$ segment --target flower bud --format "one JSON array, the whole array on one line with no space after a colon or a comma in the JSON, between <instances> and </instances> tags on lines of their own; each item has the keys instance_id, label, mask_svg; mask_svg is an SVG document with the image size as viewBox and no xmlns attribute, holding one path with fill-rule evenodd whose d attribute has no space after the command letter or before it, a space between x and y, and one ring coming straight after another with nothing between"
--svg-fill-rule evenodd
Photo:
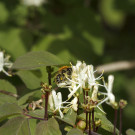
<instances>
[{"instance_id":1,"label":"flower bud","mask_svg":"<svg viewBox=\"0 0 135 135\"><path fill-rule=\"evenodd\" d=\"M122 107L122 109L127 105L127 101L122 99L119 101L119 105L121 109Z\"/></svg>"},{"instance_id":2,"label":"flower bud","mask_svg":"<svg viewBox=\"0 0 135 135\"><path fill-rule=\"evenodd\" d=\"M71 126L67 126L63 129L68 132L73 128Z\"/></svg>"},{"instance_id":3,"label":"flower bud","mask_svg":"<svg viewBox=\"0 0 135 135\"><path fill-rule=\"evenodd\" d=\"M95 123L96 127L102 126L101 125L101 120L99 119L100 120L96 120Z\"/></svg>"},{"instance_id":4,"label":"flower bud","mask_svg":"<svg viewBox=\"0 0 135 135\"><path fill-rule=\"evenodd\" d=\"M82 130L84 130L86 126L86 122L82 120L81 120L77 123L77 127Z\"/></svg>"},{"instance_id":5,"label":"flower bud","mask_svg":"<svg viewBox=\"0 0 135 135\"><path fill-rule=\"evenodd\" d=\"M118 103L116 102L115 101L112 105L112 106L114 109L118 109L119 107Z\"/></svg>"},{"instance_id":6,"label":"flower bud","mask_svg":"<svg viewBox=\"0 0 135 135\"><path fill-rule=\"evenodd\" d=\"M46 91L49 92L52 90L52 86L47 84L48 83L45 83L41 82L41 88L42 86L41 90L44 95Z\"/></svg>"}]
</instances>

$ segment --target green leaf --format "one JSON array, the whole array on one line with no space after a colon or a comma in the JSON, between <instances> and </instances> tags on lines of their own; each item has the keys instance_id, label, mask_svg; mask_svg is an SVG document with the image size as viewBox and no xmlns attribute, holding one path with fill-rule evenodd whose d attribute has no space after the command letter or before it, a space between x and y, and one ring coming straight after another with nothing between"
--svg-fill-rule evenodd
<instances>
[{"instance_id":1,"label":"green leaf","mask_svg":"<svg viewBox=\"0 0 135 135\"><path fill-rule=\"evenodd\" d=\"M16 94L17 92L16 88L9 82L5 80L1 79L0 82L0 90L4 90L8 92L15 93Z\"/></svg>"},{"instance_id":2,"label":"green leaf","mask_svg":"<svg viewBox=\"0 0 135 135\"><path fill-rule=\"evenodd\" d=\"M3 135L31 135L29 127L29 124L28 119L26 119L22 117L17 117L12 119L11 119L6 123L2 126L0 128L0 134Z\"/></svg>"},{"instance_id":3,"label":"green leaf","mask_svg":"<svg viewBox=\"0 0 135 135\"><path fill-rule=\"evenodd\" d=\"M4 104L5 103L17 103L17 102L16 98L8 95L0 94L0 105Z\"/></svg>"},{"instance_id":4,"label":"green leaf","mask_svg":"<svg viewBox=\"0 0 135 135\"><path fill-rule=\"evenodd\" d=\"M103 129L112 133L113 133L114 129L114 125L106 118L106 116L100 113L96 113L95 111L94 115L95 113L95 117L101 120L101 128L103 128ZM116 130L116 134L119 134L119 132L117 128Z\"/></svg>"},{"instance_id":5,"label":"green leaf","mask_svg":"<svg viewBox=\"0 0 135 135\"><path fill-rule=\"evenodd\" d=\"M12 57L15 58L19 56L24 54L26 51L25 46L26 42L24 45L24 41L23 41L21 36L23 31L22 29L18 29L10 28L12 29L7 29L3 31L0 32L0 48L4 49L10 54L12 54ZM25 36L26 34L27 33L22 34ZM27 41L28 43L28 40Z\"/></svg>"},{"instance_id":6,"label":"green leaf","mask_svg":"<svg viewBox=\"0 0 135 135\"><path fill-rule=\"evenodd\" d=\"M19 6L15 6L17 7L13 9L12 16L11 17L13 21L14 19L14 22L18 25L25 25L27 20L28 8L27 7L22 5L22 4L17 5ZM28 35L27 42L29 37Z\"/></svg>"},{"instance_id":7,"label":"green leaf","mask_svg":"<svg viewBox=\"0 0 135 135\"><path fill-rule=\"evenodd\" d=\"M112 133L102 128L99 128L98 130L98 134L99 133L102 135L112 135Z\"/></svg>"},{"instance_id":8,"label":"green leaf","mask_svg":"<svg viewBox=\"0 0 135 135\"><path fill-rule=\"evenodd\" d=\"M35 119L29 119L29 124L31 135L34 135L35 133L37 120Z\"/></svg>"},{"instance_id":9,"label":"green leaf","mask_svg":"<svg viewBox=\"0 0 135 135\"><path fill-rule=\"evenodd\" d=\"M48 82L48 74L45 69L44 67L40 67L40 71L37 72L40 72L40 80L43 82Z\"/></svg>"},{"instance_id":10,"label":"green leaf","mask_svg":"<svg viewBox=\"0 0 135 135\"><path fill-rule=\"evenodd\" d=\"M32 72L28 71L18 71L17 74L25 84L27 88L31 89L35 89L40 88L40 83L41 83L40 79L37 79L39 78L35 76Z\"/></svg>"},{"instance_id":11,"label":"green leaf","mask_svg":"<svg viewBox=\"0 0 135 135\"><path fill-rule=\"evenodd\" d=\"M80 129L74 128L70 130L67 134L68 135L83 135L83 133Z\"/></svg>"},{"instance_id":12,"label":"green leaf","mask_svg":"<svg viewBox=\"0 0 135 135\"><path fill-rule=\"evenodd\" d=\"M31 116L43 118L44 116L44 109L36 109L38 110L30 111L29 113Z\"/></svg>"},{"instance_id":13,"label":"green leaf","mask_svg":"<svg viewBox=\"0 0 135 135\"><path fill-rule=\"evenodd\" d=\"M105 21L111 26L119 27L123 26L124 21L125 17L124 13L121 11L123 10L117 9L115 3L116 5L115 0L102 0L100 3L100 9Z\"/></svg>"},{"instance_id":14,"label":"green leaf","mask_svg":"<svg viewBox=\"0 0 135 135\"><path fill-rule=\"evenodd\" d=\"M60 59L64 61L64 63L68 63L74 60L76 63L76 59L72 56L75 55L71 53L68 48L69 48L69 45L67 47L66 44L69 44L67 43L64 42L63 44L64 39L65 40L67 40L72 37L72 33L70 29L67 27L66 27L62 30L65 32L57 34L57 36L54 34L50 34L46 35L40 40L39 41L37 44L32 47L32 51L36 51L45 50L57 55ZM73 46L70 48L74 49ZM57 52L61 51L60 52L60 53ZM64 43L65 45L63 45Z\"/></svg>"},{"instance_id":15,"label":"green leaf","mask_svg":"<svg viewBox=\"0 0 135 135\"><path fill-rule=\"evenodd\" d=\"M43 121L39 123L38 124L36 128L36 134L34 135L61 135L61 134L58 123L57 122L54 118L52 118L47 121Z\"/></svg>"},{"instance_id":16,"label":"green leaf","mask_svg":"<svg viewBox=\"0 0 135 135\"><path fill-rule=\"evenodd\" d=\"M3 22L7 21L9 15L8 11L2 2L0 2L0 17L1 15L0 19L0 23L5 23Z\"/></svg>"},{"instance_id":17,"label":"green leaf","mask_svg":"<svg viewBox=\"0 0 135 135\"><path fill-rule=\"evenodd\" d=\"M62 121L64 121L64 122L69 124L73 126L75 125L76 119L77 114L71 109L64 115L64 118L62 118L58 116L55 117Z\"/></svg>"},{"instance_id":18,"label":"green leaf","mask_svg":"<svg viewBox=\"0 0 135 135\"><path fill-rule=\"evenodd\" d=\"M129 130L126 130L126 135L135 135L135 130L131 129L127 129Z\"/></svg>"},{"instance_id":19,"label":"green leaf","mask_svg":"<svg viewBox=\"0 0 135 135\"><path fill-rule=\"evenodd\" d=\"M28 101L29 99L29 98L34 97L34 94L39 91L35 91L33 92L28 93L21 97L18 101L18 105L22 105Z\"/></svg>"},{"instance_id":20,"label":"green leaf","mask_svg":"<svg viewBox=\"0 0 135 135\"><path fill-rule=\"evenodd\" d=\"M22 113L22 109L16 104L12 103L6 103L0 106L0 120L6 119L7 117L20 114Z\"/></svg>"},{"instance_id":21,"label":"green leaf","mask_svg":"<svg viewBox=\"0 0 135 135\"><path fill-rule=\"evenodd\" d=\"M102 55L104 50L103 51L104 47L104 39L100 37L93 36L89 31L85 31L82 33L84 38L90 43L93 50L97 55Z\"/></svg>"},{"instance_id":22,"label":"green leaf","mask_svg":"<svg viewBox=\"0 0 135 135\"><path fill-rule=\"evenodd\" d=\"M13 65L13 67L11 68L16 69L22 69L29 70L38 68L44 66L44 67L49 66L61 65L65 63L62 61L56 56L48 52L42 51L38 51L40 52L30 52L26 54L25 55L18 58Z\"/></svg>"}]
</instances>

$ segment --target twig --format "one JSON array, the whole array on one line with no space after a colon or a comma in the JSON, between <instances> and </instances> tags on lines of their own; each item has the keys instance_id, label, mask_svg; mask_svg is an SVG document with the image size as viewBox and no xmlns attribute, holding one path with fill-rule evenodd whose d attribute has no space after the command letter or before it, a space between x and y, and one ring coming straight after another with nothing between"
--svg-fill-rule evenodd
<instances>
[{"instance_id":1,"label":"twig","mask_svg":"<svg viewBox=\"0 0 135 135\"><path fill-rule=\"evenodd\" d=\"M115 113L114 124L114 131L113 135L117 134L116 133L116 129L117 119L117 109L115 109Z\"/></svg>"},{"instance_id":2,"label":"twig","mask_svg":"<svg viewBox=\"0 0 135 135\"><path fill-rule=\"evenodd\" d=\"M85 100L85 90L83 88L83 92L84 104L86 103Z\"/></svg>"},{"instance_id":3,"label":"twig","mask_svg":"<svg viewBox=\"0 0 135 135\"><path fill-rule=\"evenodd\" d=\"M88 91L86 91L86 97L89 97L88 96ZM85 100L87 101L85 101L87 105L88 101L87 98Z\"/></svg>"},{"instance_id":4,"label":"twig","mask_svg":"<svg viewBox=\"0 0 135 135\"><path fill-rule=\"evenodd\" d=\"M45 109L44 120L48 120L48 99L49 93L50 92L46 91L45 96ZM51 66L49 66L47 67L48 77L48 82L50 86L51 84Z\"/></svg>"},{"instance_id":5,"label":"twig","mask_svg":"<svg viewBox=\"0 0 135 135\"><path fill-rule=\"evenodd\" d=\"M77 114L78 116L79 108L79 98L78 96L77 106L78 104Z\"/></svg>"},{"instance_id":6,"label":"twig","mask_svg":"<svg viewBox=\"0 0 135 135\"><path fill-rule=\"evenodd\" d=\"M91 112L89 112L89 135L91 135Z\"/></svg>"},{"instance_id":7,"label":"twig","mask_svg":"<svg viewBox=\"0 0 135 135\"><path fill-rule=\"evenodd\" d=\"M86 112L86 131L88 128L88 112L86 110L85 114Z\"/></svg>"},{"instance_id":8,"label":"twig","mask_svg":"<svg viewBox=\"0 0 135 135\"><path fill-rule=\"evenodd\" d=\"M48 66L48 71L49 69L48 74L48 80L50 86L51 84L51 66Z\"/></svg>"},{"instance_id":9,"label":"twig","mask_svg":"<svg viewBox=\"0 0 135 135\"><path fill-rule=\"evenodd\" d=\"M103 72L108 72L117 71L126 70L130 69L135 68L135 60L131 61L123 61L115 62L103 65L99 66L97 66L97 73L102 73L103 69L105 71Z\"/></svg>"},{"instance_id":10,"label":"twig","mask_svg":"<svg viewBox=\"0 0 135 135\"><path fill-rule=\"evenodd\" d=\"M92 114L92 119L93 127L93 131L95 131L95 127L94 114L94 109L93 107Z\"/></svg>"},{"instance_id":11,"label":"twig","mask_svg":"<svg viewBox=\"0 0 135 135\"><path fill-rule=\"evenodd\" d=\"M33 119L44 120L43 118L35 117L32 116L27 114L23 113L23 115L27 116L31 119Z\"/></svg>"},{"instance_id":12,"label":"twig","mask_svg":"<svg viewBox=\"0 0 135 135\"><path fill-rule=\"evenodd\" d=\"M121 135L122 131L122 108L120 106L120 120L119 131L119 135Z\"/></svg>"},{"instance_id":13,"label":"twig","mask_svg":"<svg viewBox=\"0 0 135 135\"><path fill-rule=\"evenodd\" d=\"M48 100L49 92L46 91L45 98L45 109L44 120L48 120Z\"/></svg>"},{"instance_id":14,"label":"twig","mask_svg":"<svg viewBox=\"0 0 135 135\"><path fill-rule=\"evenodd\" d=\"M18 95L4 90L0 90L0 93L4 94L17 98L18 96Z\"/></svg>"}]
</instances>

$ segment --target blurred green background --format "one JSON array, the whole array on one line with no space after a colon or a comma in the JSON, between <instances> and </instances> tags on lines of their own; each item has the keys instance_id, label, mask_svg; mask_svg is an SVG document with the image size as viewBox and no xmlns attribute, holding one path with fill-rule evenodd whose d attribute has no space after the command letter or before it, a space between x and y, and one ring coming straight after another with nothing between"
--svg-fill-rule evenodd
<instances>
[{"instance_id":1,"label":"blurred green background","mask_svg":"<svg viewBox=\"0 0 135 135\"><path fill-rule=\"evenodd\" d=\"M135 60L135 0L77 0L49 0L39 6L28 6L23 3L23 1L15 0L11 1L7 0L0 0L0 48L5 51L11 55L13 61L18 57L30 51L34 51L45 50L50 52L56 55L64 61L69 62L76 63L76 60L80 60L84 61L88 64L92 64L95 66L125 60ZM114 87L114 92L117 101L122 98L128 100L128 106L124 109L123 116L123 132L129 128L134 128L135 120L135 69L129 69L129 70L106 73L105 76L109 74L114 74L115 78ZM112 112L112 108L104 104L104 108L107 113L107 117L112 121L113 121L114 116ZM41 69L42 74L41 78L44 82L46 78L43 68Z\"/></svg>"}]
</instances>

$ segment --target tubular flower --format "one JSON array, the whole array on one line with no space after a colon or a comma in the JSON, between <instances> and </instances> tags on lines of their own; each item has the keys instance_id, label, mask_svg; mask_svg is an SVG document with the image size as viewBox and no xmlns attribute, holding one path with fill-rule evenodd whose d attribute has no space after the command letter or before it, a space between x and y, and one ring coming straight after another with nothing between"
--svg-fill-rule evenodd
<instances>
[{"instance_id":1,"label":"tubular flower","mask_svg":"<svg viewBox=\"0 0 135 135\"><path fill-rule=\"evenodd\" d=\"M11 68L13 64L14 63L9 62L9 58L11 57L8 56L4 58L4 53L2 52L0 52L0 72L4 72L6 75L11 76L8 72L5 71L4 67Z\"/></svg>"},{"instance_id":2,"label":"tubular flower","mask_svg":"<svg viewBox=\"0 0 135 135\"><path fill-rule=\"evenodd\" d=\"M72 70L73 70L72 74L71 79L68 80L72 83L71 84L68 88L69 88L70 94L69 93L68 98L70 98L76 93L78 89L82 90L83 87L84 89L87 85L88 78L87 73L87 67L85 63L83 61L83 63L79 61L78 60L76 66L72 66Z\"/></svg>"},{"instance_id":3,"label":"tubular flower","mask_svg":"<svg viewBox=\"0 0 135 135\"><path fill-rule=\"evenodd\" d=\"M112 92L113 84L114 80L114 76L113 75L109 75L108 78L108 85L105 84L105 82L104 82L104 86L107 92L108 93L100 92L101 94L106 96L106 98L99 103L98 106L103 103L105 102L110 105L114 105L115 103L115 97L113 93Z\"/></svg>"},{"instance_id":4,"label":"tubular flower","mask_svg":"<svg viewBox=\"0 0 135 135\"><path fill-rule=\"evenodd\" d=\"M63 114L61 110L62 107L63 109L62 103L63 105L62 100L62 96L60 92L57 93L57 95L55 90L52 90L52 92L49 96L49 101L50 109L54 111L54 112L59 111L59 113L61 117L62 118L63 118Z\"/></svg>"},{"instance_id":5,"label":"tubular flower","mask_svg":"<svg viewBox=\"0 0 135 135\"><path fill-rule=\"evenodd\" d=\"M77 111L78 107L78 103L76 102L78 102L78 98L76 96L71 102L73 110L76 111Z\"/></svg>"},{"instance_id":6,"label":"tubular flower","mask_svg":"<svg viewBox=\"0 0 135 135\"><path fill-rule=\"evenodd\" d=\"M94 101L98 101L97 94L98 96L98 86L95 85L92 93L91 99Z\"/></svg>"},{"instance_id":7,"label":"tubular flower","mask_svg":"<svg viewBox=\"0 0 135 135\"><path fill-rule=\"evenodd\" d=\"M99 77L95 78L94 73L97 71L94 71L94 69L93 65L89 65L87 66L88 70L88 80L89 88L91 88L93 86L97 85L104 86L100 84L96 81L100 80L103 74L103 72Z\"/></svg>"},{"instance_id":8,"label":"tubular flower","mask_svg":"<svg viewBox=\"0 0 135 135\"><path fill-rule=\"evenodd\" d=\"M75 111L77 111L78 104L77 103L78 100L76 96L71 102L66 101L68 100L62 102L62 96L61 92L58 92L57 95L55 90L52 90L52 92L49 96L49 101L50 109L54 111L54 112L59 111L60 117L63 118L64 116L61 110L67 108L65 109L70 109L71 108Z\"/></svg>"},{"instance_id":9,"label":"tubular flower","mask_svg":"<svg viewBox=\"0 0 135 135\"><path fill-rule=\"evenodd\" d=\"M78 103L76 102L78 102L78 98L76 97L70 102L65 102L68 103L67 107L71 108L75 111L77 111L78 107Z\"/></svg>"}]
</instances>

